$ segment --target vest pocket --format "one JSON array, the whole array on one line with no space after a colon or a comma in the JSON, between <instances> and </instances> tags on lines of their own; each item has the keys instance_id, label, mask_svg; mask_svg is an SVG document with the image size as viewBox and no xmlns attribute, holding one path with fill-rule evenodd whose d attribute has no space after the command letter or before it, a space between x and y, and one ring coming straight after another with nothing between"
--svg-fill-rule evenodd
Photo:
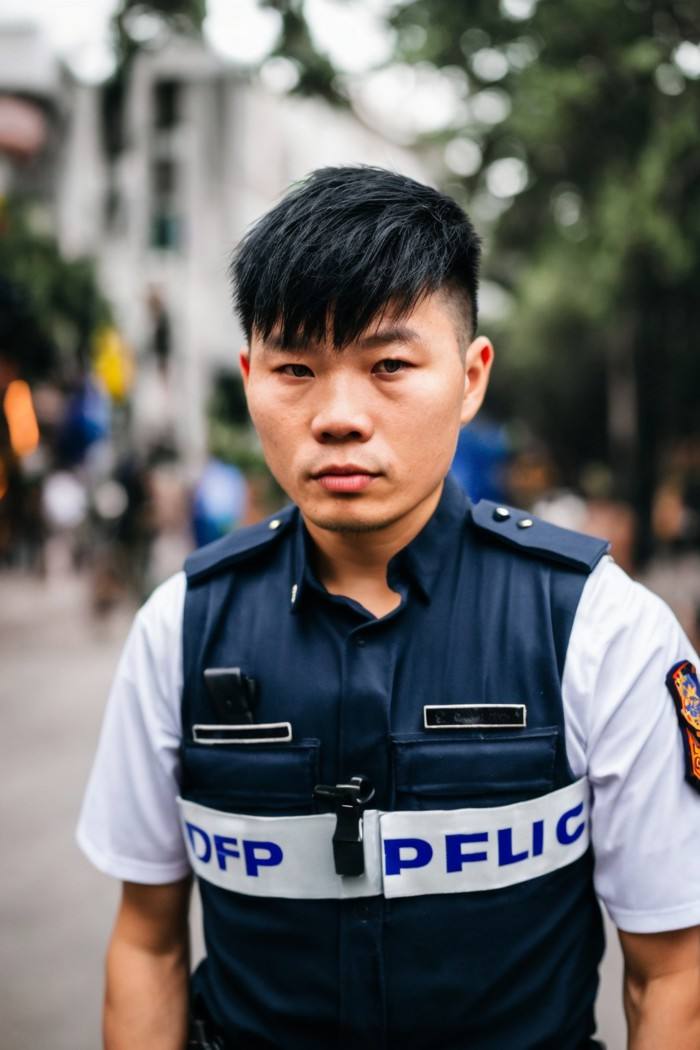
<instances>
[{"instance_id":1,"label":"vest pocket","mask_svg":"<svg viewBox=\"0 0 700 1050\"><path fill-rule=\"evenodd\" d=\"M302 815L314 812L312 792L318 779L320 740L308 739L297 743L271 744L235 744L213 747L200 744L184 743L182 751L183 798L228 812L252 815Z\"/></svg>"},{"instance_id":2,"label":"vest pocket","mask_svg":"<svg viewBox=\"0 0 700 1050\"><path fill-rule=\"evenodd\" d=\"M392 736L392 759L395 789L395 808L411 810L450 809L507 805L544 794L554 789L555 758L559 739L558 727L541 728L483 733L468 732L470 737L430 739L416 734L396 735Z\"/></svg>"}]
</instances>

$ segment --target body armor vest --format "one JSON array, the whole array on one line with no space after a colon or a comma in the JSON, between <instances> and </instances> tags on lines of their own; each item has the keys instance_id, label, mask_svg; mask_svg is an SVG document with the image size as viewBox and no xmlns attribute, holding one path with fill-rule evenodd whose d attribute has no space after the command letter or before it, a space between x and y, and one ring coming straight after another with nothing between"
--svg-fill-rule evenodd
<instances>
[{"instance_id":1,"label":"body armor vest","mask_svg":"<svg viewBox=\"0 0 700 1050\"><path fill-rule=\"evenodd\" d=\"M209 1012L232 1047L248 1050L375 1050L406 1045L417 1050L579 1050L593 1044L597 968L603 951L602 925L592 882L592 854L583 837L586 815L566 794L576 788L566 757L561 682L569 636L586 575L607 549L604 543L541 523L518 529L522 513L483 501L472 508L463 502L456 564L441 566L439 586L449 587L450 624L435 622L430 602L421 602L419 626L407 640L391 616L370 622L364 634L368 645L401 649L388 663L395 671L388 690L380 668L349 710L338 693L339 669L323 635L323 619L294 606L302 523L295 507L191 555L184 619L182 791L186 840L200 884L207 955L195 978ZM332 869L337 807L313 791L317 785L346 785L355 774L364 776L375 792L364 822L365 874L336 876ZM205 670L236 674L251 703L242 715L227 719ZM426 697L410 687L417 647L434 661L434 685ZM293 842L299 842L294 871L285 869ZM341 671L351 680L363 649ZM331 872L320 883L318 853ZM458 499L448 478L449 500Z\"/></svg>"}]
</instances>

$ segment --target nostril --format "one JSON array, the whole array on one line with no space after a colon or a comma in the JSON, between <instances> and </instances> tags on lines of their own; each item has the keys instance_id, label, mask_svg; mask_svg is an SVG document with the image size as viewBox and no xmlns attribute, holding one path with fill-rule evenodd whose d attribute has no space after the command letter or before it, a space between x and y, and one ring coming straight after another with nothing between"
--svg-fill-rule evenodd
<instances>
[{"instance_id":1,"label":"nostril","mask_svg":"<svg viewBox=\"0 0 700 1050\"><path fill-rule=\"evenodd\" d=\"M341 443L357 441L362 441L366 439L361 432L356 430L346 431L332 430L328 429L323 431L320 436L322 441Z\"/></svg>"},{"instance_id":2,"label":"nostril","mask_svg":"<svg viewBox=\"0 0 700 1050\"><path fill-rule=\"evenodd\" d=\"M333 411L327 405L325 410L319 412L312 422L310 431L316 440L324 443L357 441L364 442L370 438L374 429L371 419L360 412L349 412Z\"/></svg>"}]
</instances>

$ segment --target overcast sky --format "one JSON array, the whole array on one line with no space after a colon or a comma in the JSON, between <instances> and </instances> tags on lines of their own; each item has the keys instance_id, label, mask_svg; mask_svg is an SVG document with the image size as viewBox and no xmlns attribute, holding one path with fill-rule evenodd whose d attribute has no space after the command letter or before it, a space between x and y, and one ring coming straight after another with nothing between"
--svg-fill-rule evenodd
<instances>
[{"instance_id":1,"label":"overcast sky","mask_svg":"<svg viewBox=\"0 0 700 1050\"><path fill-rule=\"evenodd\" d=\"M350 76L354 101L368 122L401 141L410 142L416 133L432 131L454 118L459 100L452 83L435 70L404 66L369 74L370 70L383 64L391 57L393 38L384 21L385 12L406 0L305 0L305 10L317 47L328 54L336 68ZM105 79L114 67L109 35L109 21L119 0L0 0L0 22L34 20L76 75L92 83ZM210 45L224 57L240 65L251 66L263 60L276 43L281 21L278 11L260 7L257 0L208 0L205 34ZM279 57L263 65L261 76L269 89L287 91L297 79L293 63ZM149 18L144 17L136 28L148 36ZM534 0L501 0L501 3L530 3Z\"/></svg>"},{"instance_id":2,"label":"overcast sky","mask_svg":"<svg viewBox=\"0 0 700 1050\"><path fill-rule=\"evenodd\" d=\"M102 79L110 72L111 64L108 30L109 20L118 0L0 0L0 22L33 20L42 27L52 44L78 75L92 81ZM306 9L317 43L328 52L339 68L352 72L361 72L385 60L390 54L391 39L383 28L380 16L393 0L307 0ZM264 57L275 43L280 24L278 12L260 8L255 0L208 0L208 13L205 29L208 40L223 55L242 64L253 63Z\"/></svg>"}]
</instances>

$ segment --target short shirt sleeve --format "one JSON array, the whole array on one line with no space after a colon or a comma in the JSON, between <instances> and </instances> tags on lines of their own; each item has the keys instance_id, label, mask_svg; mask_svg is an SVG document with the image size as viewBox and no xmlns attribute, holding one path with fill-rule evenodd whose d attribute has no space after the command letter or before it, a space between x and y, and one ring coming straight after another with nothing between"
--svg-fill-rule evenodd
<instances>
[{"instance_id":1,"label":"short shirt sleeve","mask_svg":"<svg viewBox=\"0 0 700 1050\"><path fill-rule=\"evenodd\" d=\"M186 580L184 573L178 573L159 587L137 614L124 647L109 696L96 755L84 798L77 831L78 844L98 869L122 880L150 884L172 882L184 877L190 870L179 822L176 800L179 788L179 748L181 732L182 654L181 636Z\"/></svg>"},{"instance_id":2,"label":"short shirt sleeve","mask_svg":"<svg viewBox=\"0 0 700 1050\"><path fill-rule=\"evenodd\" d=\"M697 665L697 657L667 604L622 572L610 559L605 559L587 580L571 634L563 681L567 750L574 774L588 776L592 789L591 831L595 860L594 878L596 890L617 927L628 932L649 933L685 928L700 922L700 793L685 780L684 746L674 703L664 681L672 666L685 658Z\"/></svg>"}]
</instances>

